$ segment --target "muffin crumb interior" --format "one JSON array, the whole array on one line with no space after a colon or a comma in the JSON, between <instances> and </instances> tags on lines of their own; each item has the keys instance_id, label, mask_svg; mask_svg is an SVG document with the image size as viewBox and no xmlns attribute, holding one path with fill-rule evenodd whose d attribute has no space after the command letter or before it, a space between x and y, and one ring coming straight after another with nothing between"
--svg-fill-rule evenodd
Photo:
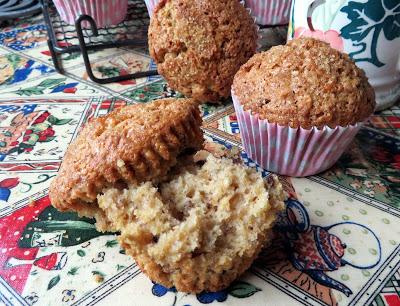
<instances>
[{"instance_id":1,"label":"muffin crumb interior","mask_svg":"<svg viewBox=\"0 0 400 306\"><path fill-rule=\"evenodd\" d=\"M260 241L264 241L270 230L278 212L283 206L281 188L269 188L268 183L255 171L242 165L238 165L225 158L220 159L210 155L202 166L187 166L169 181L159 184L158 189L152 182L147 182L121 190L114 188L105 189L103 194L98 196L98 204L121 232L120 241L127 253L138 259L145 271L152 268L146 266L154 262L158 265L162 273L169 274L169 284L175 284L185 292L184 286L179 287L182 267L189 264L194 266L198 275L203 275L194 286L201 289L207 287L209 272L221 274L232 270L239 258L254 258L260 250ZM247 266L233 273L242 273ZM276 180L275 184L280 185Z\"/></svg>"}]
</instances>

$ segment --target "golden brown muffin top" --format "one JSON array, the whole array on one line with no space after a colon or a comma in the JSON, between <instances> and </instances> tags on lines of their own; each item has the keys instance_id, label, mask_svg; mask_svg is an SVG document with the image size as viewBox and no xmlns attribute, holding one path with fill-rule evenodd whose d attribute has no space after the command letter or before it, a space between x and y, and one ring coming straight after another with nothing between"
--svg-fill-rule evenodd
<instances>
[{"instance_id":1,"label":"golden brown muffin top","mask_svg":"<svg viewBox=\"0 0 400 306\"><path fill-rule=\"evenodd\" d=\"M233 91L245 110L249 110L254 114L258 114L260 119L265 119L269 122L288 126L295 128L300 126L307 129L315 126L320 128L327 125L331 127L351 125L364 120L375 110L375 98L373 89L369 83L363 70L357 67L347 54L342 53L330 47L327 43L311 38L300 38L290 41L286 45L273 47L268 51L254 55L247 63L243 65L235 76L233 87Z\"/></svg>"},{"instance_id":2,"label":"golden brown muffin top","mask_svg":"<svg viewBox=\"0 0 400 306\"><path fill-rule=\"evenodd\" d=\"M244 63L255 53L257 42L257 29L251 16L238 0L161 0L155 10L149 26L149 48L150 54L157 64L158 71L168 82L170 86L186 95L202 102L217 101L222 97L229 97L230 89L234 75L240 67Z\"/></svg>"},{"instance_id":3,"label":"golden brown muffin top","mask_svg":"<svg viewBox=\"0 0 400 306\"><path fill-rule=\"evenodd\" d=\"M128 184L135 184L145 181L156 181L162 178L176 163L177 156L187 149L198 149L202 147L203 137L201 129L201 119L197 103L190 99L162 99L150 103L127 106L116 110L103 117L97 118L87 124L77 138L68 148L57 176L53 181L50 188L50 197L54 206L61 210L77 210L83 215L97 215L97 208L92 203L96 201L96 197L106 186L122 187Z\"/></svg>"}]
</instances>

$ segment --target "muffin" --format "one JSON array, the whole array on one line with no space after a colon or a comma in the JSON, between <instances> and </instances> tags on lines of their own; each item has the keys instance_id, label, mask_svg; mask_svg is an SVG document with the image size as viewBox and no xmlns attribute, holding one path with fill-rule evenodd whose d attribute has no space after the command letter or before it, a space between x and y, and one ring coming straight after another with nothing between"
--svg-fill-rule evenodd
<instances>
[{"instance_id":1,"label":"muffin","mask_svg":"<svg viewBox=\"0 0 400 306\"><path fill-rule=\"evenodd\" d=\"M172 88L201 102L216 102L229 96L233 78L239 67L243 64L255 53L257 45L257 29L251 16L239 1L235 0L161 0L155 9L150 23L148 39L150 55L157 64L158 71L166 80Z\"/></svg>"},{"instance_id":2,"label":"muffin","mask_svg":"<svg viewBox=\"0 0 400 306\"><path fill-rule=\"evenodd\" d=\"M95 119L85 127L79 136L69 147L57 178L50 185L50 200L57 209L77 211L80 215L95 216L99 230L120 231L119 241L127 253L133 257L143 272L153 280L167 287L175 286L178 290L187 292L216 291L226 287L249 267L262 248L271 238L273 225L277 215L284 207L282 186L276 176L270 176L268 181L263 179L260 174L238 162L224 157L217 157L203 150L197 151L203 144L198 105L189 99L164 99L150 103L120 108L103 117Z\"/></svg>"},{"instance_id":3,"label":"muffin","mask_svg":"<svg viewBox=\"0 0 400 306\"><path fill-rule=\"evenodd\" d=\"M248 155L261 166L270 171L285 175L298 176L312 175L325 170L333 165L347 147L366 119L373 113L375 106L374 92L363 71L347 55L332 48L327 43L311 38L300 38L289 42L287 45L274 47L268 51L256 55L243 65L235 76L232 88L232 95L239 122L243 144Z\"/></svg>"},{"instance_id":4,"label":"muffin","mask_svg":"<svg viewBox=\"0 0 400 306\"><path fill-rule=\"evenodd\" d=\"M163 99L151 103L134 105L120 108L103 117L97 118L85 126L77 138L68 148L57 176L51 183L49 195L53 206L62 211L77 211L81 216L96 217L98 230L115 230L107 217L97 205L97 196L104 188L112 186L125 187L129 184L136 184L146 181L160 181L177 162L177 157L189 150L197 150L203 146L203 135L200 128L201 120L197 104L191 99Z\"/></svg>"},{"instance_id":5,"label":"muffin","mask_svg":"<svg viewBox=\"0 0 400 306\"><path fill-rule=\"evenodd\" d=\"M111 1L107 0L53 0L55 6L62 20L67 23L74 25L78 17L83 14L91 16L96 23L96 27L103 27L117 24L123 21L127 13L128 0L115 0ZM88 22L84 22L82 26L87 27L90 26Z\"/></svg>"},{"instance_id":6,"label":"muffin","mask_svg":"<svg viewBox=\"0 0 400 306\"><path fill-rule=\"evenodd\" d=\"M168 288L173 286L180 291L195 293L203 291L217 291L228 287L230 283L247 270L262 248L272 237L272 227L277 215L284 207L282 187L275 176L268 183L255 170L234 163L229 159L216 157L209 155L204 164L184 168L169 180L156 186L148 182L122 190L114 188L106 189L98 198L98 204L121 233L119 240L126 253L134 257L141 270L154 281Z\"/></svg>"}]
</instances>

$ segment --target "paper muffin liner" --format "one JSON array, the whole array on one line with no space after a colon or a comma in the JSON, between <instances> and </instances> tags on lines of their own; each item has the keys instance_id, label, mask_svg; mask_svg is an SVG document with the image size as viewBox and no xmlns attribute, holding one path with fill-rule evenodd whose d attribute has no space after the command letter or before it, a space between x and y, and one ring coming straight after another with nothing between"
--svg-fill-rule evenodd
<instances>
[{"instance_id":1,"label":"paper muffin liner","mask_svg":"<svg viewBox=\"0 0 400 306\"><path fill-rule=\"evenodd\" d=\"M257 49L255 50L259 51L262 49L262 45L261 43L262 37L260 29L260 27L257 23L257 21L255 17L253 16L251 8L247 7L246 8L246 4L244 0L241 0L240 2L242 6L244 6L248 12L251 17L252 15L252 17L257 34Z\"/></svg>"},{"instance_id":2,"label":"paper muffin liner","mask_svg":"<svg viewBox=\"0 0 400 306\"><path fill-rule=\"evenodd\" d=\"M53 0L57 10L62 20L69 24L74 24L76 19L81 15L86 14L92 17L95 21L97 27L101 27L118 24L124 20L127 13L128 0ZM90 25L86 22L82 26L87 27Z\"/></svg>"},{"instance_id":3,"label":"paper muffin liner","mask_svg":"<svg viewBox=\"0 0 400 306\"><path fill-rule=\"evenodd\" d=\"M256 19L256 23L263 25L277 25L288 24L289 20L290 11L292 0L246 0L246 7L251 8L252 14Z\"/></svg>"},{"instance_id":4,"label":"paper muffin liner","mask_svg":"<svg viewBox=\"0 0 400 306\"><path fill-rule=\"evenodd\" d=\"M252 115L250 111L245 111L232 91L232 98L234 105L239 126L243 147L248 156L261 167L269 171L283 175L299 177L307 176L316 174L328 169L335 164L342 154L348 147L361 127L363 123L341 127L331 128L327 126L321 129L315 127L311 129L296 128L292 128L288 126L281 126L275 123L270 123L265 120L259 119L257 115Z\"/></svg>"},{"instance_id":5,"label":"paper muffin liner","mask_svg":"<svg viewBox=\"0 0 400 306\"><path fill-rule=\"evenodd\" d=\"M153 12L155 8L159 2L161 0L145 0L145 3L150 17L152 17Z\"/></svg>"}]
</instances>

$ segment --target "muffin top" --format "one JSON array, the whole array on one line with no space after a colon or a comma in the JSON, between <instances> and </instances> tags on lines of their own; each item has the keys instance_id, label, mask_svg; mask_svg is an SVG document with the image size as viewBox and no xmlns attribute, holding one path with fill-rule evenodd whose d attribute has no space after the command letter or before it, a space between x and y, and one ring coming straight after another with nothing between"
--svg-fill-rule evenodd
<instances>
[{"instance_id":1,"label":"muffin top","mask_svg":"<svg viewBox=\"0 0 400 306\"><path fill-rule=\"evenodd\" d=\"M197 103L190 99L171 99L160 99L149 103L126 106L115 110L105 116L97 118L88 123L75 140L68 148L57 176L52 182L50 189L50 197L53 205L60 210L75 210L86 216L97 216L98 210L95 204L97 194L101 193L105 187L118 186L162 179L177 162L178 155L183 154L186 150L202 148L203 142L203 135L200 128L201 120Z\"/></svg>"},{"instance_id":2,"label":"muffin top","mask_svg":"<svg viewBox=\"0 0 400 306\"><path fill-rule=\"evenodd\" d=\"M290 41L286 45L273 47L268 51L254 55L247 63L243 65L235 76L233 84L233 92L245 109L259 115L259 119L265 119L269 122L281 125L288 125L293 128L301 127L308 129L314 126L320 128L327 126L331 127L351 125L364 120L375 110L375 98L373 89L367 79L363 70L357 67L347 54L342 53L330 47L327 43L311 38L300 38Z\"/></svg>"},{"instance_id":3,"label":"muffin top","mask_svg":"<svg viewBox=\"0 0 400 306\"><path fill-rule=\"evenodd\" d=\"M236 0L161 0L155 10L149 26L149 48L150 54L157 64L158 71L168 82L171 87L187 96L202 102L215 101L230 95L230 90L235 72L256 52L257 38L257 30L252 18L246 9Z\"/></svg>"}]
</instances>

